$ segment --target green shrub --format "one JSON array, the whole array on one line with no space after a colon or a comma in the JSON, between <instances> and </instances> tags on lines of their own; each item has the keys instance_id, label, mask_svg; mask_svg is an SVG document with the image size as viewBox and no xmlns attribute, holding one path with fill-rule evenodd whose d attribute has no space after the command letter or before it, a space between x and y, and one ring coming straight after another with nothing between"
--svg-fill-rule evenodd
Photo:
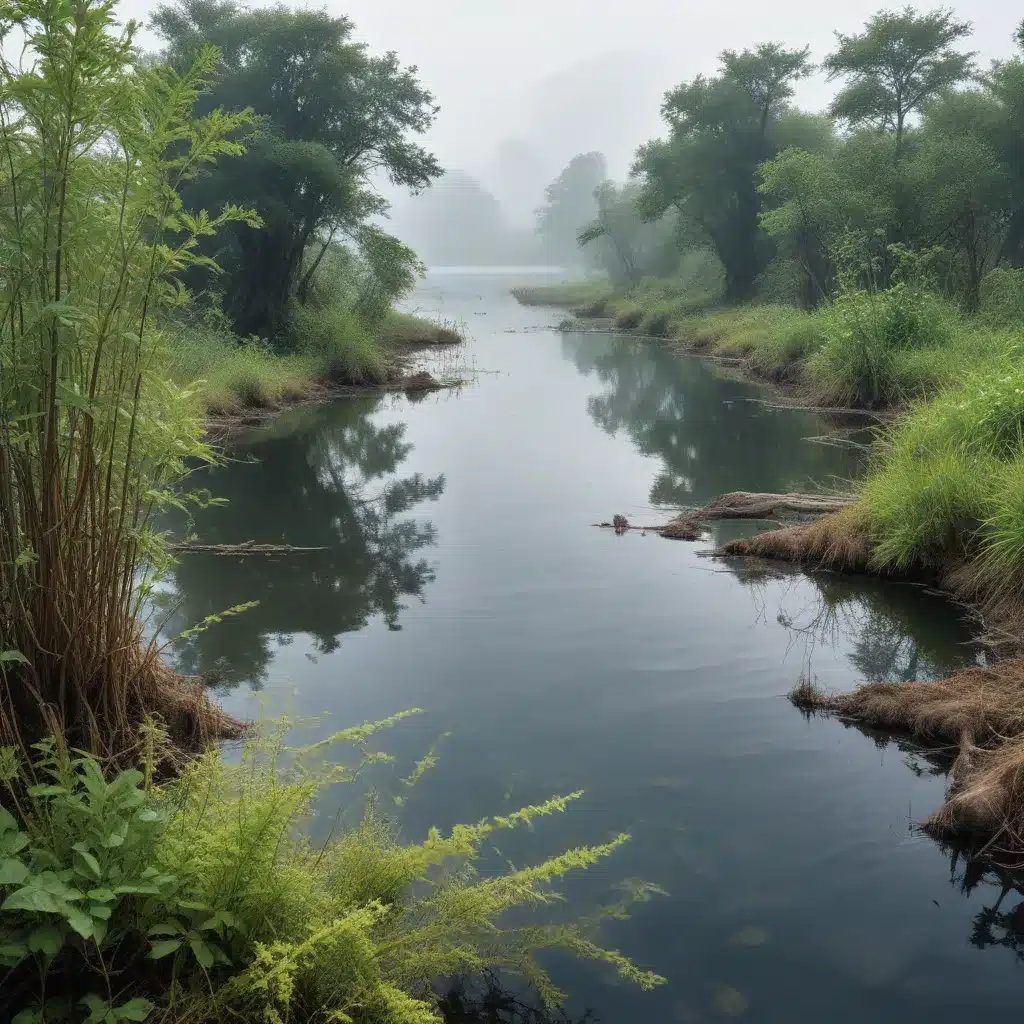
<instances>
[{"instance_id":1,"label":"green shrub","mask_svg":"<svg viewBox=\"0 0 1024 1024\"><path fill-rule=\"evenodd\" d=\"M674 320L673 311L670 307L662 305L645 311L638 325L640 333L654 337L667 337L671 332Z\"/></svg>"},{"instance_id":2,"label":"green shrub","mask_svg":"<svg viewBox=\"0 0 1024 1024\"><path fill-rule=\"evenodd\" d=\"M791 319L774 325L762 343L751 353L754 367L762 373L778 377L790 377L796 374L795 368L804 361L823 344L822 326L818 318L811 314L798 314Z\"/></svg>"},{"instance_id":3,"label":"green shrub","mask_svg":"<svg viewBox=\"0 0 1024 1024\"><path fill-rule=\"evenodd\" d=\"M900 283L885 291L845 291L829 309L819 312L824 342L811 359L809 369L820 399L827 404L873 408L903 402L918 393L918 382L904 374L900 355L913 350L942 348L954 338L955 314L941 299L923 290Z\"/></svg>"},{"instance_id":4,"label":"green shrub","mask_svg":"<svg viewBox=\"0 0 1024 1024\"><path fill-rule=\"evenodd\" d=\"M616 309L614 313L614 323L617 328L624 330L637 328L640 324L645 312L643 307L631 301L627 301Z\"/></svg>"},{"instance_id":5,"label":"green shrub","mask_svg":"<svg viewBox=\"0 0 1024 1024\"><path fill-rule=\"evenodd\" d=\"M465 330L464 325L453 322L430 319L412 314L395 311L391 311L385 316L377 329L376 334L383 343L390 346L453 345L465 341Z\"/></svg>"},{"instance_id":6,"label":"green shrub","mask_svg":"<svg viewBox=\"0 0 1024 1024\"><path fill-rule=\"evenodd\" d=\"M369 737L402 717L343 731L303 751L287 747L285 725L252 733L237 764L212 750L163 787L153 785L155 730L147 730L145 770L123 772L107 782L97 762L51 742L40 745L34 765L18 766L10 749L3 753L3 774L22 820L0 811L0 951L8 1010L23 1013L18 1022L36 1021L47 975L60 976L60 992L99 1020L142 1020L173 1005L177 1020L297 1021L437 1022L430 985L437 978L493 968L523 975L551 1000L559 995L533 955L537 949L559 948L612 965L621 976L646 988L661 982L617 953L604 950L577 926L505 922L508 910L542 907L557 898L550 883L609 855L629 837L622 835L601 846L579 848L503 875L480 877L473 868L483 842L496 831L530 826L536 820L565 810L578 793L470 826L456 826L448 836L432 829L422 843L400 843L388 821L372 805L360 823L314 844L302 826L327 788L352 782L362 765L385 758L365 750ZM361 753L350 767L317 761L334 742L354 744ZM647 898L653 888L637 887L632 898Z\"/></svg>"}]
</instances>

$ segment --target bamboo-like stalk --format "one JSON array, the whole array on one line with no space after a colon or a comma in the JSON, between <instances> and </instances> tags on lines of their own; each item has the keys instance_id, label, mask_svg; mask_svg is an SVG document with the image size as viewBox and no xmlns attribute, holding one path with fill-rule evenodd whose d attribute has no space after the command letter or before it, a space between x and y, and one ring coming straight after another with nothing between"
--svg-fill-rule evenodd
<instances>
[{"instance_id":1,"label":"bamboo-like stalk","mask_svg":"<svg viewBox=\"0 0 1024 1024\"><path fill-rule=\"evenodd\" d=\"M0 18L4 38L21 31L26 44L17 63L7 55L21 48L8 45L0 54L0 421L0 669L6 703L0 714L0 742L30 742L57 725L77 743L111 756L131 745L146 714L167 707L186 732L216 726L216 711L161 667L155 648L144 643L138 613L162 553L149 525L152 512L186 473L186 459L211 457L199 440L200 426L159 371L161 340L151 321L156 307L176 299L179 273L198 261L196 242L226 221L254 216L231 206L214 218L183 212L177 186L219 155L240 152L231 138L249 117L219 112L194 120L193 104L216 67L217 51L205 47L187 74L133 65L134 24L116 27L113 0L28 0Z\"/></svg>"}]
</instances>

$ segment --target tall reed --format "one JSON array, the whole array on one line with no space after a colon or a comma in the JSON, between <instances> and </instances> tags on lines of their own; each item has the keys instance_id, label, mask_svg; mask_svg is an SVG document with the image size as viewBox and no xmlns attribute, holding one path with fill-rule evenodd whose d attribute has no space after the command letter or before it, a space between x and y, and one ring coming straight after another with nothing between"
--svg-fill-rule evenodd
<instances>
[{"instance_id":1,"label":"tall reed","mask_svg":"<svg viewBox=\"0 0 1024 1024\"><path fill-rule=\"evenodd\" d=\"M192 117L194 103L215 70L219 53L205 47L186 75L138 62L132 45L136 24L117 25L113 0L22 0L4 5L0 18L0 453L0 741L33 740L45 731L67 729L75 741L105 754L117 754L135 738L143 709L165 712L172 727L196 728L211 709L160 666L154 647L144 643L138 614L161 550L150 524L153 511L170 500L190 458L209 458L188 403L161 372L161 340L153 325L154 310L187 299L176 278L189 266L202 261L196 242L228 220L255 218L235 207L212 217L183 210L178 186L220 155L240 152L232 137L249 119L248 114Z\"/></svg>"}]
</instances>

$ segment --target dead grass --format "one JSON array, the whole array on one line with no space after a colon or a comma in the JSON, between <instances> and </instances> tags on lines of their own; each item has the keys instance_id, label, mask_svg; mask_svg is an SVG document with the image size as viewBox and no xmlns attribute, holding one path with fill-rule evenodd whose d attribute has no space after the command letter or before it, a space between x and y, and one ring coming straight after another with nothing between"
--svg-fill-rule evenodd
<instances>
[{"instance_id":1,"label":"dead grass","mask_svg":"<svg viewBox=\"0 0 1024 1024\"><path fill-rule=\"evenodd\" d=\"M767 532L729 542L722 550L722 554L777 559L848 572L865 572L871 568L871 545L867 534L860 522L854 506L826 516L814 522Z\"/></svg>"},{"instance_id":2,"label":"dead grass","mask_svg":"<svg viewBox=\"0 0 1024 1024\"><path fill-rule=\"evenodd\" d=\"M948 748L952 761L951 782L945 803L921 823L924 830L940 839L981 841L991 852L1018 853L1024 846L1024 661L1015 659L984 668L975 666L939 682L868 683L849 693L828 694L804 678L789 696L800 710L833 714L846 721L906 736L929 745Z\"/></svg>"}]
</instances>

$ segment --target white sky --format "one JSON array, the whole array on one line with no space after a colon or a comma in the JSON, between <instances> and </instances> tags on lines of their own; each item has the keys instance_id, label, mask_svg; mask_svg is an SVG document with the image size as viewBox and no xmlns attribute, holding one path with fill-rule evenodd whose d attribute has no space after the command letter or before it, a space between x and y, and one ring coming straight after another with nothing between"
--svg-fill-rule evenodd
<instances>
[{"instance_id":1,"label":"white sky","mask_svg":"<svg viewBox=\"0 0 1024 1024\"><path fill-rule=\"evenodd\" d=\"M622 176L634 147L660 131L658 108L664 90L698 73L714 71L717 52L774 39L793 46L809 44L817 61L832 48L834 30L853 32L885 2L881 0L847 0L837 4L816 0L622 0L327 0L325 7L353 19L357 36L375 50L396 49L403 63L419 65L421 80L434 92L442 109L428 142L445 165L487 174L499 142L507 138L525 139L556 172L576 152L599 148L609 156L611 173ZM963 0L952 5L960 18L974 22L975 32L970 48L979 50L983 62L1015 52L1011 36L1024 8L1007 0ZM819 110L828 100L831 88L818 78L802 83L798 103ZM154 5L146 0L122 0L121 15L143 20ZM901 6L901 0L890 0L888 7Z\"/></svg>"}]
</instances>

